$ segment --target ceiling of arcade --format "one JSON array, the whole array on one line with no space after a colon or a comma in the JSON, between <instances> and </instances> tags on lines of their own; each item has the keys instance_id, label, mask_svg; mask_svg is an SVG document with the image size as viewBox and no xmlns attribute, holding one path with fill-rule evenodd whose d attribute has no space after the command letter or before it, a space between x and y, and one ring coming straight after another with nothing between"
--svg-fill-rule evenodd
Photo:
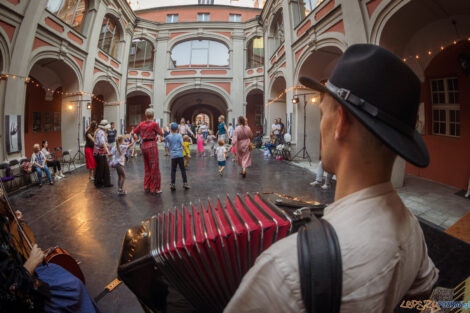
<instances>
[{"instance_id":1,"label":"ceiling of arcade","mask_svg":"<svg viewBox=\"0 0 470 313\"><path fill-rule=\"evenodd\" d=\"M227 110L227 106L225 102L222 98L215 94L208 92L192 92L187 94L186 94L179 97L174 100L171 106L171 110L173 115L180 115L189 109L193 107L202 106L210 107L219 110L220 112L224 112Z\"/></svg>"}]
</instances>

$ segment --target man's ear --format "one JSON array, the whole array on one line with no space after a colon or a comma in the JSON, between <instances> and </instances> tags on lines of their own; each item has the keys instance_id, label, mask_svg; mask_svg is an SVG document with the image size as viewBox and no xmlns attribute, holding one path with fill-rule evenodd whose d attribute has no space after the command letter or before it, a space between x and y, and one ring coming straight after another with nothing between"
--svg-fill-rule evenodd
<instances>
[{"instance_id":1,"label":"man's ear","mask_svg":"<svg viewBox=\"0 0 470 313\"><path fill-rule=\"evenodd\" d=\"M350 129L351 121L349 114L346 110L342 105L339 105L337 109L337 121L335 133L335 138L336 140L340 140L344 138L348 133Z\"/></svg>"}]
</instances>

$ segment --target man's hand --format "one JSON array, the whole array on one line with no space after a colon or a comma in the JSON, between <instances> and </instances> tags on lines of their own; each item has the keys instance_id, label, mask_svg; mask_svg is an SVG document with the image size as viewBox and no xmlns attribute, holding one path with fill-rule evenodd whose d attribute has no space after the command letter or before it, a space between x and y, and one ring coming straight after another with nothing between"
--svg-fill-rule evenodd
<instances>
[{"instance_id":1,"label":"man's hand","mask_svg":"<svg viewBox=\"0 0 470 313\"><path fill-rule=\"evenodd\" d=\"M23 215L21 211L17 210L16 209L15 214L17 218L20 222L23 221Z\"/></svg>"},{"instance_id":2,"label":"man's hand","mask_svg":"<svg viewBox=\"0 0 470 313\"><path fill-rule=\"evenodd\" d=\"M30 255L26 262L25 261L24 266L28 271L31 275L33 275L35 268L44 260L45 256L44 252L39 248L37 244L34 244L34 245L30 253Z\"/></svg>"}]
</instances>

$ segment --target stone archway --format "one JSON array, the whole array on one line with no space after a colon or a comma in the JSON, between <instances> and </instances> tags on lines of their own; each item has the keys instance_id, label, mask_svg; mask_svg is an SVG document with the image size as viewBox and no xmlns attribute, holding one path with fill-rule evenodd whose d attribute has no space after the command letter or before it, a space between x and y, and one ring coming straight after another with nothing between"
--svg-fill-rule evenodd
<instances>
[{"instance_id":1,"label":"stone archway","mask_svg":"<svg viewBox=\"0 0 470 313\"><path fill-rule=\"evenodd\" d=\"M227 116L228 111L227 108L228 107L223 97L211 90L199 89L192 89L181 93L174 98L170 105L170 120L179 123L180 119L184 118L191 121L192 124L195 120L196 116L201 113L208 115L210 119L210 128L215 131L218 124L217 120L218 116L222 115Z\"/></svg>"},{"instance_id":2,"label":"stone archway","mask_svg":"<svg viewBox=\"0 0 470 313\"><path fill-rule=\"evenodd\" d=\"M249 92L246 98L246 117L248 120L248 124L252 131L255 136L263 133L264 105L263 98L264 100L264 94L262 90L258 89L254 89Z\"/></svg>"},{"instance_id":3,"label":"stone archway","mask_svg":"<svg viewBox=\"0 0 470 313\"><path fill-rule=\"evenodd\" d=\"M266 135L271 135L271 126L275 119L281 118L285 124L287 117L286 90L286 80L282 75L278 75L280 76L275 77L271 85L269 95L269 99L266 110L267 110L266 119Z\"/></svg>"},{"instance_id":4,"label":"stone archway","mask_svg":"<svg viewBox=\"0 0 470 313\"><path fill-rule=\"evenodd\" d=\"M74 71L65 61L51 58L45 58L36 62L31 68L29 75L31 79L26 88L25 107L25 119L24 128L25 152L27 156L32 155L32 146L36 143L40 143L44 140L48 140L50 149L60 147L64 150L71 150L77 148L77 140L78 114L76 101L78 97L65 94L72 93L80 91L79 79L76 75Z\"/></svg>"},{"instance_id":5,"label":"stone archway","mask_svg":"<svg viewBox=\"0 0 470 313\"><path fill-rule=\"evenodd\" d=\"M307 151L313 160L317 160L320 155L320 120L321 116L319 108L319 101L313 103L311 99L319 94L315 92L307 90L301 90L296 92L299 101L296 105L297 117L296 123L297 127L297 137L302 143L304 136L304 113L306 114L305 137ZM303 61L298 71L298 76L295 78L297 82L301 76L308 76L320 81L327 81L331 74L335 66L343 52L336 46L328 46L312 51ZM305 113L304 110L304 103L305 104Z\"/></svg>"},{"instance_id":6,"label":"stone archway","mask_svg":"<svg viewBox=\"0 0 470 313\"><path fill-rule=\"evenodd\" d=\"M119 118L118 113L119 109L118 98L117 90L113 83L107 80L99 80L95 85L93 89L93 94L100 100L94 99L92 100L91 115L92 120L95 120L99 123L102 119L106 119L110 122L118 122Z\"/></svg>"},{"instance_id":7,"label":"stone archway","mask_svg":"<svg viewBox=\"0 0 470 313\"><path fill-rule=\"evenodd\" d=\"M145 120L145 110L150 107L151 101L150 96L146 93L142 91L134 91L129 93L127 97L126 106L126 126L128 130L132 129L138 125L141 121Z\"/></svg>"}]
</instances>

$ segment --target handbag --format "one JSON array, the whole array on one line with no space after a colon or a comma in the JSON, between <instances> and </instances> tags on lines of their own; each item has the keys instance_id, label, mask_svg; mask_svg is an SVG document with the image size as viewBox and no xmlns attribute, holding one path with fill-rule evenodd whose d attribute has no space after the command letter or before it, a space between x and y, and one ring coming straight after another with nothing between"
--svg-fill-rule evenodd
<instances>
[{"instance_id":1,"label":"handbag","mask_svg":"<svg viewBox=\"0 0 470 313\"><path fill-rule=\"evenodd\" d=\"M249 151L253 151L254 149L254 144L251 142L250 141L249 147Z\"/></svg>"}]
</instances>

